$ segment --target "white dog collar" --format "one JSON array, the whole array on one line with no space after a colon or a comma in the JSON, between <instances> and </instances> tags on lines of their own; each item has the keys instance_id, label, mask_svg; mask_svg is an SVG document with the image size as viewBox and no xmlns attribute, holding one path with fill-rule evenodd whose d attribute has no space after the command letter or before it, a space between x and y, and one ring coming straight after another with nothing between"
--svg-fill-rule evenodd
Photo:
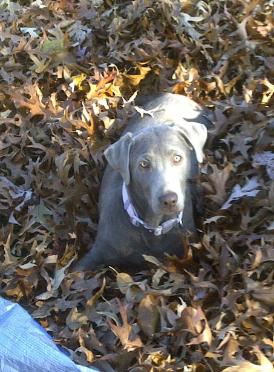
<instances>
[{"instance_id":1,"label":"white dog collar","mask_svg":"<svg viewBox=\"0 0 274 372\"><path fill-rule=\"evenodd\" d=\"M124 208L128 214L130 218L131 222L134 226L138 226L142 225L145 228L151 232L156 236L158 236L166 233L171 230L174 226L178 224L182 225L182 220L183 212L180 212L176 218L171 219L164 222L160 225L156 227L153 227L147 224L142 220L139 218L137 212L132 203L126 186L124 182L123 181L122 192L122 193Z\"/></svg>"}]
</instances>

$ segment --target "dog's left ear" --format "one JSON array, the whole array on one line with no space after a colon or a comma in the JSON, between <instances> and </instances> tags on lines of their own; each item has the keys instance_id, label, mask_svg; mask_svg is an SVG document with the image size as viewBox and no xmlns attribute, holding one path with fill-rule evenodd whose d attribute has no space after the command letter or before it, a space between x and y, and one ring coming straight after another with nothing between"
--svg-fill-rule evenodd
<instances>
[{"instance_id":1,"label":"dog's left ear","mask_svg":"<svg viewBox=\"0 0 274 372\"><path fill-rule=\"evenodd\" d=\"M130 149L132 142L132 133L127 133L123 136L116 142L107 148L104 152L104 154L109 164L112 168L120 173L123 178L126 185L128 185L130 181L129 161L129 157Z\"/></svg>"},{"instance_id":2,"label":"dog's left ear","mask_svg":"<svg viewBox=\"0 0 274 372\"><path fill-rule=\"evenodd\" d=\"M197 160L200 163L204 162L203 161L204 154L203 153L203 148L206 142L207 138L207 129L205 125L199 123L193 122L189 122L185 121L176 126L178 128L180 133L188 140L193 147L195 151Z\"/></svg>"}]
</instances>

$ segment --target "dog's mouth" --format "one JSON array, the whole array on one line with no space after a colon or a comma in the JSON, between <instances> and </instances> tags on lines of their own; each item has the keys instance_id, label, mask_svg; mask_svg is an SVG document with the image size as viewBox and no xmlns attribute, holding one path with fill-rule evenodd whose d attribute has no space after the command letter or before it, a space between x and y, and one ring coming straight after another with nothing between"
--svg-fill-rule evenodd
<instances>
[{"instance_id":1,"label":"dog's mouth","mask_svg":"<svg viewBox=\"0 0 274 372\"><path fill-rule=\"evenodd\" d=\"M161 207L160 209L160 213L164 215L170 216L173 215L178 214L183 211L183 208L178 205L174 205L176 206L165 207Z\"/></svg>"}]
</instances>

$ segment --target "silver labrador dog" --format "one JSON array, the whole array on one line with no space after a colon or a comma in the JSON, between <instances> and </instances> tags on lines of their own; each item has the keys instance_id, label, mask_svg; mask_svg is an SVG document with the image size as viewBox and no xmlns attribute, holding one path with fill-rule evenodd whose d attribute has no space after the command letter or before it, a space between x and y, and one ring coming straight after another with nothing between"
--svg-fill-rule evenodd
<instances>
[{"instance_id":1,"label":"silver labrador dog","mask_svg":"<svg viewBox=\"0 0 274 372\"><path fill-rule=\"evenodd\" d=\"M142 118L138 113L131 119L121 138L107 149L104 153L108 163L102 182L99 201L100 215L97 238L92 248L76 265L74 269L79 270L92 270L101 265L111 265L130 269L145 266L143 255L153 255L160 259L167 253L183 256L182 237L187 231L194 232L195 226L193 215L193 189L196 185L191 182L198 175L198 162L203 162L203 148L207 138L207 128L208 122L201 107L189 98L179 95L166 93L153 98L141 107L147 112Z\"/></svg>"}]
</instances>

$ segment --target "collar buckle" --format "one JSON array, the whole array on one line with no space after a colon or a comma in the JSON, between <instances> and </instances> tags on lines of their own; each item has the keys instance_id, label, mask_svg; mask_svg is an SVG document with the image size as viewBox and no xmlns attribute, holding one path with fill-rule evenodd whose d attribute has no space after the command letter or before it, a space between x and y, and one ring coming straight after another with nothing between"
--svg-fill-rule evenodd
<instances>
[{"instance_id":1,"label":"collar buckle","mask_svg":"<svg viewBox=\"0 0 274 372\"><path fill-rule=\"evenodd\" d=\"M153 229L154 235L156 236L160 236L163 232L163 228L161 225Z\"/></svg>"},{"instance_id":2,"label":"collar buckle","mask_svg":"<svg viewBox=\"0 0 274 372\"><path fill-rule=\"evenodd\" d=\"M140 223L133 217L130 218L132 224L137 227L141 226L140 225Z\"/></svg>"}]
</instances>

